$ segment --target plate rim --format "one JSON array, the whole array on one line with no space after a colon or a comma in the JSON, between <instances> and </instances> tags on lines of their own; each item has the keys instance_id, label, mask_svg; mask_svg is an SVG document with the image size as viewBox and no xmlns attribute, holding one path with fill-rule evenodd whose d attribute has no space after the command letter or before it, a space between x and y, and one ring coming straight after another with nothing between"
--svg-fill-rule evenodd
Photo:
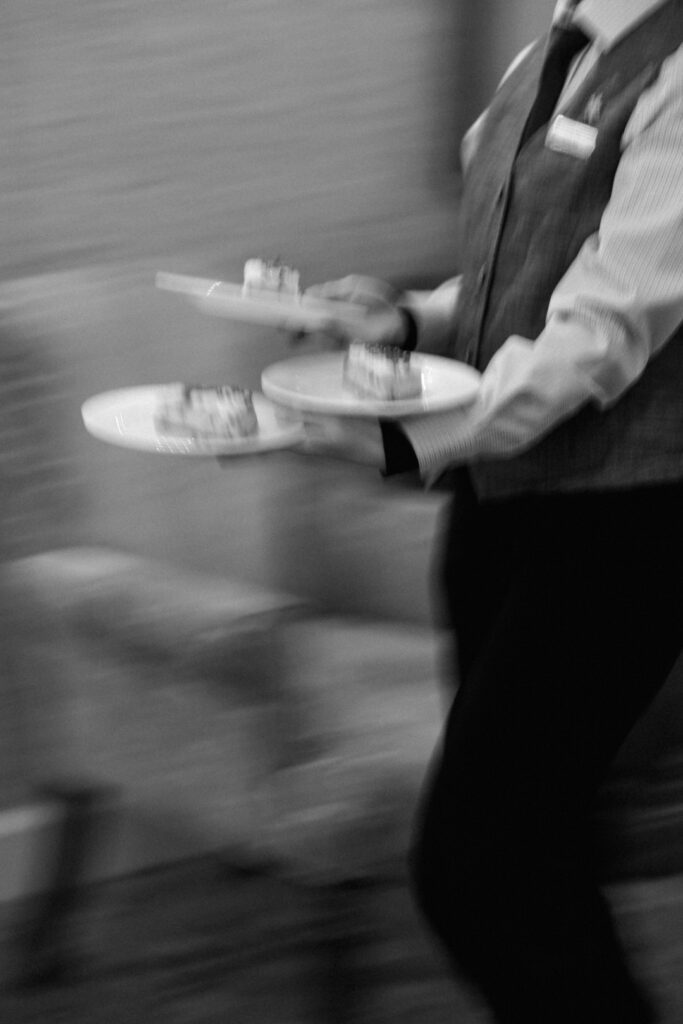
<instances>
[{"instance_id":1,"label":"plate rim","mask_svg":"<svg viewBox=\"0 0 683 1024\"><path fill-rule=\"evenodd\" d=\"M281 424L278 433L264 436L254 435L233 440L216 438L202 441L180 435L166 435L156 432L157 443L153 434L143 438L138 435L117 434L113 429L103 429L93 419L93 409L106 399L114 403L118 395L122 400L136 397L141 400L147 391L150 401L154 393L174 382L158 384L141 384L109 389L89 396L81 405L81 415L85 429L93 438L113 446L141 453L211 458L257 454L291 448L304 438L302 423ZM267 407L276 415L277 411L271 400L255 389L252 393L258 418L260 407Z\"/></svg>"},{"instance_id":2,"label":"plate rim","mask_svg":"<svg viewBox=\"0 0 683 1024\"><path fill-rule=\"evenodd\" d=\"M271 364L264 369L261 376L261 387L264 394L270 401L303 412L344 417L393 419L421 415L427 415L445 412L464 407L474 401L477 390L476 386L481 377L480 372L467 364L444 356L415 352L413 358L423 364L447 365L451 371L455 366L472 380L472 393L457 397L439 396L431 400L423 395L413 399L383 400L343 398L337 400L291 391L272 381L269 376L281 367L298 363L304 364L314 361L337 363L343 360L344 352L324 352L288 357Z\"/></svg>"},{"instance_id":3,"label":"plate rim","mask_svg":"<svg viewBox=\"0 0 683 1024\"><path fill-rule=\"evenodd\" d=\"M198 277L161 271L156 272L156 285L159 289L181 295L198 306L205 313L247 323L286 330L306 329L313 331L322 330L329 319L338 315L342 311L361 320L365 318L365 310L353 303L322 299L308 295L305 291L296 296L281 295L265 292L244 293L242 283Z\"/></svg>"}]
</instances>

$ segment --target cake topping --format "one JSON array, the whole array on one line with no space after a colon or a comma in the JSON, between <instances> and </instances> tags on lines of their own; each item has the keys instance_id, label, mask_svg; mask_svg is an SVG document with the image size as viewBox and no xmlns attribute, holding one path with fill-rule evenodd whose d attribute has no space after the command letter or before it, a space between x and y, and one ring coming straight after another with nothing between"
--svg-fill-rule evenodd
<instances>
[{"instance_id":1,"label":"cake topping","mask_svg":"<svg viewBox=\"0 0 683 1024\"><path fill-rule=\"evenodd\" d=\"M156 425L163 431L201 438L240 438L255 434L259 427L253 403L252 392L247 389L231 386L206 386L178 383L167 387L164 391L155 418Z\"/></svg>"},{"instance_id":2,"label":"cake topping","mask_svg":"<svg viewBox=\"0 0 683 1024\"><path fill-rule=\"evenodd\" d=\"M269 260L258 258L251 258L246 261L244 268L244 277L243 290L244 294L251 294L255 292L266 292L274 295L299 298L300 293L299 282L300 276L298 271L282 263L279 259Z\"/></svg>"},{"instance_id":3,"label":"cake topping","mask_svg":"<svg viewBox=\"0 0 683 1024\"><path fill-rule=\"evenodd\" d=\"M422 374L411 361L411 353L396 346L377 343L366 343L354 340L349 347L344 361L343 378L344 385L358 397L380 400L394 400L418 397L422 392Z\"/></svg>"}]
</instances>

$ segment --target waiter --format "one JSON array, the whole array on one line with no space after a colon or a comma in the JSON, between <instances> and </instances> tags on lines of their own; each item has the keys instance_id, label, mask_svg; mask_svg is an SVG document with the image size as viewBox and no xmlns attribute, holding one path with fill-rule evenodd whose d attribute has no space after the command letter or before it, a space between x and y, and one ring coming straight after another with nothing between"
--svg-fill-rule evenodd
<instances>
[{"instance_id":1,"label":"waiter","mask_svg":"<svg viewBox=\"0 0 683 1024\"><path fill-rule=\"evenodd\" d=\"M482 371L477 399L464 409L388 423L322 418L310 427L308 448L376 464L389 473L416 467L424 481L447 480L454 493L442 542L443 594L457 644L455 674L459 682L421 812L413 872L419 903L458 971L478 986L501 1024L642 1024L657 1017L631 975L595 877L591 820L597 790L624 739L665 681L683 645L683 1L672 0L585 0L556 7L551 33L519 56L463 144L464 180L459 276L430 294L397 295L376 280L354 276L313 289L320 295L355 300L367 307L367 337L446 354ZM357 331L340 317L328 329L345 339Z\"/></svg>"}]
</instances>

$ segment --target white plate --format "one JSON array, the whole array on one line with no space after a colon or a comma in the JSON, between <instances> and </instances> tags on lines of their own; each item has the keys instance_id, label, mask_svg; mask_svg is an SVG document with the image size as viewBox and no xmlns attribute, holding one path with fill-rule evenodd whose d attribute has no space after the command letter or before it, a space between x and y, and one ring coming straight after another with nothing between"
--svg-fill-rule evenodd
<instances>
[{"instance_id":1,"label":"white plate","mask_svg":"<svg viewBox=\"0 0 683 1024\"><path fill-rule=\"evenodd\" d=\"M344 388L342 379L344 354L335 352L310 355L288 359L271 365L262 373L261 384L264 394L274 402L300 411L342 416L395 418L452 409L470 403L477 393L480 377L479 372L465 364L441 357L416 353L412 355L413 364L422 371L423 391L419 397L409 399L382 401L357 397Z\"/></svg>"},{"instance_id":2,"label":"white plate","mask_svg":"<svg viewBox=\"0 0 683 1024\"><path fill-rule=\"evenodd\" d=\"M153 420L163 385L133 387L105 392L89 398L82 406L82 416L87 431L98 439L117 446L145 452L206 457L247 455L290 447L302 439L303 431L301 425L282 422L272 404L259 393L252 394L258 422L258 433L252 436L233 440L222 438L192 438L159 431Z\"/></svg>"},{"instance_id":3,"label":"white plate","mask_svg":"<svg viewBox=\"0 0 683 1024\"><path fill-rule=\"evenodd\" d=\"M206 313L231 319L295 332L300 330L315 331L323 329L330 318L343 314L345 320L349 319L361 321L366 313L356 304L318 299L306 295L296 298L263 292L257 295L242 295L242 285L233 283L162 272L156 274L156 287L180 294L193 301Z\"/></svg>"}]
</instances>

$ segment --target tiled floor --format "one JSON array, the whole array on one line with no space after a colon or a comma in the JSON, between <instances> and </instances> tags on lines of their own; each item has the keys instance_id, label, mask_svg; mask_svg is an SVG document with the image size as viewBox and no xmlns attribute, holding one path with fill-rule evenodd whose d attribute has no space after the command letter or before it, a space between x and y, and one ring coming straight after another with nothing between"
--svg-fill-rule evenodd
<instances>
[{"instance_id":1,"label":"tiled floor","mask_svg":"<svg viewBox=\"0 0 683 1024\"><path fill-rule=\"evenodd\" d=\"M209 858L162 871L99 885L86 892L73 929L73 944L82 954L82 971L69 985L22 994L4 992L0 999L0 1020L5 1024L235 1024L254 1021L260 1024L381 1024L487 1024L488 1016L465 990L454 987L416 923L408 897L401 889L348 893L337 907L336 928L330 925L330 916L310 898L271 880L231 875ZM683 877L621 887L611 893L638 970L648 979L662 1006L664 1024L681 1024L683 1008ZM11 966L9 942L12 915L6 906L1 917L6 976ZM356 942L355 964L348 961L336 938L341 931L351 932ZM384 922L379 930L372 920Z\"/></svg>"}]
</instances>

